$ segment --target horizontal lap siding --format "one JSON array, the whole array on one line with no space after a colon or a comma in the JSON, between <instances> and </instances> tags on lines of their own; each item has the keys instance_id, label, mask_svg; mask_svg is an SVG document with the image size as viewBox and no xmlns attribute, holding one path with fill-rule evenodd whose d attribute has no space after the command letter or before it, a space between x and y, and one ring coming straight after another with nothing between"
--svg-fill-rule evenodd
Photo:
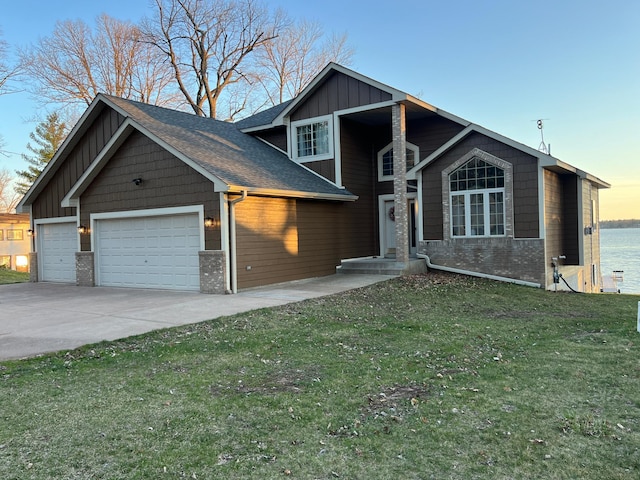
<instances>
[{"instance_id":1,"label":"horizontal lap siding","mask_svg":"<svg viewBox=\"0 0 640 480\"><path fill-rule=\"evenodd\" d=\"M341 129L341 146L342 176L343 184L349 191L358 196L358 200L353 203L346 203L341 206L341 233L340 237L342 258L352 258L379 254L377 199L376 191L377 185L377 157L373 141L378 137L371 128L342 118L340 125Z\"/></svg>"},{"instance_id":2,"label":"horizontal lap siding","mask_svg":"<svg viewBox=\"0 0 640 480\"><path fill-rule=\"evenodd\" d=\"M539 238L539 225L538 166L535 158L507 145L480 134L474 132L422 171L424 209L423 207L424 236L425 240L437 240L443 238L442 226L443 222L442 213L442 181L441 172L454 162L474 148L478 148L513 165L513 178L514 234L515 238Z\"/></svg>"},{"instance_id":3,"label":"horizontal lap siding","mask_svg":"<svg viewBox=\"0 0 640 480\"><path fill-rule=\"evenodd\" d=\"M81 197L81 221L88 225L91 213L102 213L109 212L197 205L204 205L204 216L219 218L219 194L213 191L213 184L207 179L170 153L137 131L129 136ZM221 249L220 229L205 229L205 248L209 250ZM90 250L89 237L83 236L82 250ZM138 186L131 181L135 178L142 178L142 184Z\"/></svg>"},{"instance_id":4,"label":"horizontal lap siding","mask_svg":"<svg viewBox=\"0 0 640 480\"><path fill-rule=\"evenodd\" d=\"M239 289L318 276L324 276L335 273L335 267L339 264L340 256L336 243L334 227L338 218L337 209L340 203L307 200L259 197L249 197L236 205L236 234L238 283Z\"/></svg>"},{"instance_id":5,"label":"horizontal lap siding","mask_svg":"<svg viewBox=\"0 0 640 480\"><path fill-rule=\"evenodd\" d=\"M61 208L61 202L64 197L88 167L104 146L110 139L123 121L123 117L113 110L107 108L102 111L76 144L64 158L59 158L60 162L56 171L43 190L34 202L32 212L34 219L68 216L75 215L75 208Z\"/></svg>"}]
</instances>

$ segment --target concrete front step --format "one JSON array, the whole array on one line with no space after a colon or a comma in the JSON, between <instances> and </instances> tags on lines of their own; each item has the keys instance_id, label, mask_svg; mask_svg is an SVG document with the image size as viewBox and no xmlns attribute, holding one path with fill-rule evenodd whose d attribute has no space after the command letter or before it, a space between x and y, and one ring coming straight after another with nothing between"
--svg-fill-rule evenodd
<instances>
[{"instance_id":1,"label":"concrete front step","mask_svg":"<svg viewBox=\"0 0 640 480\"><path fill-rule=\"evenodd\" d=\"M375 257L360 258L343 260L340 265L336 269L336 273L347 274L367 274L390 275L396 276L409 274L422 273L427 271L426 262L422 259L410 259L407 264L391 259Z\"/></svg>"}]
</instances>

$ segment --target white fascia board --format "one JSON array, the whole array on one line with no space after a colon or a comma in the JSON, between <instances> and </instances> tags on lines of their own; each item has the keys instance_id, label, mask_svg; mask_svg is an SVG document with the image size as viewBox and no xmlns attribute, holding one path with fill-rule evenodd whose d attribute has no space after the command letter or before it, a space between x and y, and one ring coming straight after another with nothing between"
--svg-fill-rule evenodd
<instances>
[{"instance_id":1,"label":"white fascia board","mask_svg":"<svg viewBox=\"0 0 640 480\"><path fill-rule=\"evenodd\" d=\"M91 104L76 123L54 155L23 197L16 208L17 213L26 213L25 205L30 205L35 196L41 192L40 186L44 186L45 182L51 171L57 169L57 163L64 154L71 143L75 141L76 136L97 108L97 105L102 102L106 104L106 99L99 93Z\"/></svg>"},{"instance_id":2,"label":"white fascia board","mask_svg":"<svg viewBox=\"0 0 640 480\"><path fill-rule=\"evenodd\" d=\"M333 194L310 192L287 190L283 190L237 186L229 186L228 193L240 193L243 191L247 191L249 195L256 196L282 197L308 199L326 200L339 201L355 201L359 198L357 195L339 194Z\"/></svg>"}]
</instances>

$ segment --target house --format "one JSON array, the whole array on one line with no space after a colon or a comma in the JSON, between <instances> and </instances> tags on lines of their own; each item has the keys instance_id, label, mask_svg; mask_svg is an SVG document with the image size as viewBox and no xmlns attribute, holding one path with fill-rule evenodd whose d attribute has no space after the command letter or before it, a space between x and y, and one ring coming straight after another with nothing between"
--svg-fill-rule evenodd
<instances>
[{"instance_id":1,"label":"house","mask_svg":"<svg viewBox=\"0 0 640 480\"><path fill-rule=\"evenodd\" d=\"M429 267L491 277L554 289L554 264L559 265L562 277L574 289L590 292L600 290L598 208L599 190L610 185L568 164L439 109L405 93L336 64L329 64L297 98L233 124L99 94L17 208L30 214L35 237L31 263L32 280L108 286L195 290L207 293L224 293L267 284L332 274L354 262L388 258L402 272Z\"/></svg>"},{"instance_id":2,"label":"house","mask_svg":"<svg viewBox=\"0 0 640 480\"><path fill-rule=\"evenodd\" d=\"M0 268L6 268L18 271L27 272L29 267L28 260L31 249L31 244L29 215L23 214L0 213Z\"/></svg>"}]
</instances>

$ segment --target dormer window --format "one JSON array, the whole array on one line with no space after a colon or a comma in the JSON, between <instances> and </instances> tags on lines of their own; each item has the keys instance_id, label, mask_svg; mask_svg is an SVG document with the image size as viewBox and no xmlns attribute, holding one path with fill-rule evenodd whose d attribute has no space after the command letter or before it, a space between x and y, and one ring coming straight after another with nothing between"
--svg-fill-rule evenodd
<instances>
[{"instance_id":1,"label":"dormer window","mask_svg":"<svg viewBox=\"0 0 640 480\"><path fill-rule=\"evenodd\" d=\"M393 143L389 143L388 145L378 152L378 180L381 181L393 180L394 175L393 164ZM410 170L417 163L419 156L419 147L413 144L406 142L406 171Z\"/></svg>"},{"instance_id":2,"label":"dormer window","mask_svg":"<svg viewBox=\"0 0 640 480\"><path fill-rule=\"evenodd\" d=\"M333 157L333 141L332 116L325 116L293 122L292 121L293 147L294 158L301 162L327 159Z\"/></svg>"}]
</instances>

